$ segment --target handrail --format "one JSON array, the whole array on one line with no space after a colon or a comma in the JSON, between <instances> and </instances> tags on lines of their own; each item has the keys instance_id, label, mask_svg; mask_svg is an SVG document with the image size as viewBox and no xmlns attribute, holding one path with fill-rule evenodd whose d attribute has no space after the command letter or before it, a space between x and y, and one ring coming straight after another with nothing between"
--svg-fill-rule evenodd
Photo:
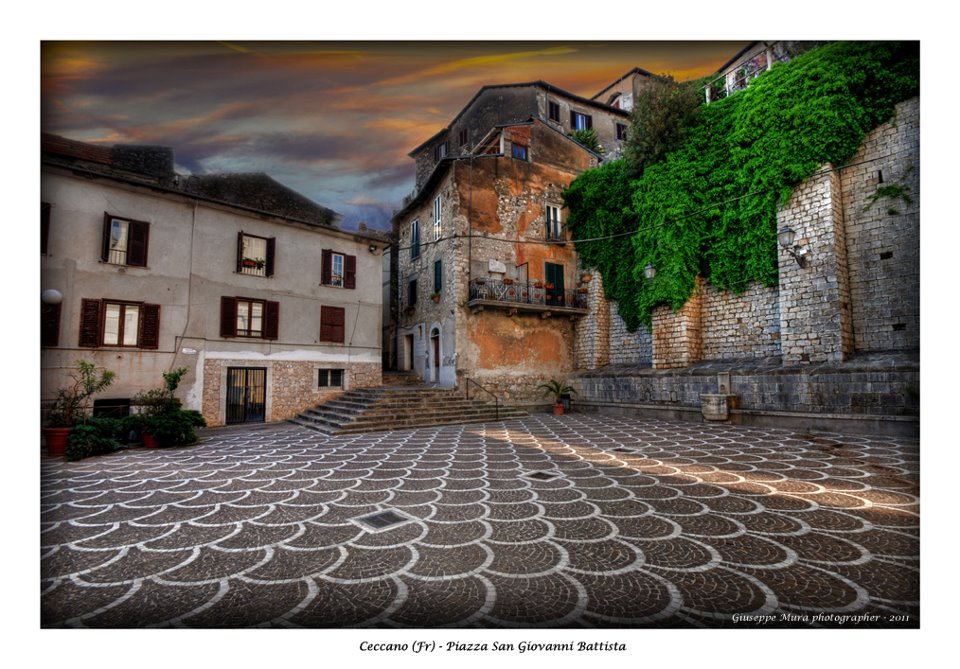
<instances>
[{"instance_id":1,"label":"handrail","mask_svg":"<svg viewBox=\"0 0 960 669\"><path fill-rule=\"evenodd\" d=\"M499 398L489 390L470 378L465 378L465 389L467 400L470 400L469 389L471 383L494 398L495 402L495 419L499 422Z\"/></svg>"}]
</instances>

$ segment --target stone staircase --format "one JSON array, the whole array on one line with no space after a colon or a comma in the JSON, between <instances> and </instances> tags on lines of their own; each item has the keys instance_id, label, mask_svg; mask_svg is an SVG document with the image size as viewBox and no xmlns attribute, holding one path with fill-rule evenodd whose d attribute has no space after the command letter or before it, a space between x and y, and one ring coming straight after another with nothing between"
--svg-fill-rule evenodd
<instances>
[{"instance_id":1,"label":"stone staircase","mask_svg":"<svg viewBox=\"0 0 960 669\"><path fill-rule=\"evenodd\" d=\"M498 414L494 403L475 398L468 399L459 390L411 386L404 386L355 389L299 414L291 422L331 435L336 435L468 423L490 422L526 417L528 413L518 408L500 406Z\"/></svg>"}]
</instances>

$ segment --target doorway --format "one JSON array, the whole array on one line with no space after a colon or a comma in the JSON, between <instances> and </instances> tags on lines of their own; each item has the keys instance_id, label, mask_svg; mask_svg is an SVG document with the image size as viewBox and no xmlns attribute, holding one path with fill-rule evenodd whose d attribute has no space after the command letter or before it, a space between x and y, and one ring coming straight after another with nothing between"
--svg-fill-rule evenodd
<instances>
[{"instance_id":1,"label":"doorway","mask_svg":"<svg viewBox=\"0 0 960 669\"><path fill-rule=\"evenodd\" d=\"M226 423L233 424L265 421L266 373L266 368L228 367L227 374Z\"/></svg>"},{"instance_id":2,"label":"doorway","mask_svg":"<svg viewBox=\"0 0 960 669\"><path fill-rule=\"evenodd\" d=\"M440 334L438 329L434 328L431 332L432 371L432 376L431 380L434 382L438 382L440 373Z\"/></svg>"},{"instance_id":3,"label":"doorway","mask_svg":"<svg viewBox=\"0 0 960 669\"><path fill-rule=\"evenodd\" d=\"M565 306L564 267L563 265L546 262L545 265L545 281L547 285L546 294L546 304L549 306Z\"/></svg>"}]
</instances>

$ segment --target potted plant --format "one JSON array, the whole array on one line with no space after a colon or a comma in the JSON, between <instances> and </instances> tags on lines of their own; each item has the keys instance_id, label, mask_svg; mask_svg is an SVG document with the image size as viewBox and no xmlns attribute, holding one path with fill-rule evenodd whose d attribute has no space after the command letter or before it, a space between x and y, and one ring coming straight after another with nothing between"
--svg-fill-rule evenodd
<instances>
[{"instance_id":1,"label":"potted plant","mask_svg":"<svg viewBox=\"0 0 960 669\"><path fill-rule=\"evenodd\" d=\"M251 268L262 269L265 265L265 260L261 258L249 258L245 257L242 262L243 266L247 268Z\"/></svg>"},{"instance_id":2,"label":"potted plant","mask_svg":"<svg viewBox=\"0 0 960 669\"><path fill-rule=\"evenodd\" d=\"M85 419L89 398L107 388L114 381L115 373L109 370L98 372L95 364L81 359L77 361L76 368L70 375L71 383L57 391L57 396L47 412L47 426L43 430L48 455L63 455L66 449L68 436L74 426Z\"/></svg>"},{"instance_id":3,"label":"potted plant","mask_svg":"<svg viewBox=\"0 0 960 669\"><path fill-rule=\"evenodd\" d=\"M438 292L431 294L431 298L435 303L439 303L441 298L441 294Z\"/></svg>"},{"instance_id":4,"label":"potted plant","mask_svg":"<svg viewBox=\"0 0 960 669\"><path fill-rule=\"evenodd\" d=\"M140 408L140 412L134 420L138 423L145 446L149 448L193 443L197 438L194 428L206 426L205 420L199 412L191 410L183 410L180 400L173 396L182 378L187 372L187 368L182 367L170 372L163 373L164 386L139 393L133 397L131 404Z\"/></svg>"},{"instance_id":5,"label":"potted plant","mask_svg":"<svg viewBox=\"0 0 960 669\"><path fill-rule=\"evenodd\" d=\"M562 402L564 395L576 394L576 390L572 386L566 385L564 383L554 379L545 384L542 384L537 388L546 390L545 396L553 396L554 400L554 405L553 409L554 415L563 415L564 411L564 406Z\"/></svg>"},{"instance_id":6,"label":"potted plant","mask_svg":"<svg viewBox=\"0 0 960 669\"><path fill-rule=\"evenodd\" d=\"M515 281L511 278L505 278L504 277L503 282L505 285L512 285L514 282Z\"/></svg>"}]
</instances>

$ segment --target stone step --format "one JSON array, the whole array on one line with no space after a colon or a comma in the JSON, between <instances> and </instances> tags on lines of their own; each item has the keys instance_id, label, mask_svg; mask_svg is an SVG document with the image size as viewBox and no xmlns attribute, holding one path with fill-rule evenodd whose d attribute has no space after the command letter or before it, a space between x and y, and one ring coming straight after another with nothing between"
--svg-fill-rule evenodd
<instances>
[{"instance_id":1,"label":"stone step","mask_svg":"<svg viewBox=\"0 0 960 669\"><path fill-rule=\"evenodd\" d=\"M473 399L469 400L456 389L394 386L351 390L323 404L305 411L290 421L329 434L380 431L465 423L489 422L525 417L527 412L513 407L500 407L498 414L494 403Z\"/></svg>"}]
</instances>

